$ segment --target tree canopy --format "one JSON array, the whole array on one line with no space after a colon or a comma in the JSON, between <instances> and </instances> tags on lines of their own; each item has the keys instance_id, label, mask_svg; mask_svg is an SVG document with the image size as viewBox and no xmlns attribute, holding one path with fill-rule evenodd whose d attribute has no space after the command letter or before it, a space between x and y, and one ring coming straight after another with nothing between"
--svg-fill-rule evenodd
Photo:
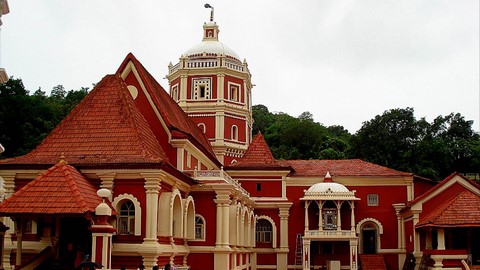
<instances>
[{"instance_id":1,"label":"tree canopy","mask_svg":"<svg viewBox=\"0 0 480 270\"><path fill-rule=\"evenodd\" d=\"M6 83L0 85L0 142L5 148L5 152L0 155L0 157L12 157L26 154L35 148L53 129L88 93L88 88L66 91L63 86L59 85L52 89L50 96L40 89L36 90L31 96L25 88L21 79L10 78Z\"/></svg>"}]
</instances>

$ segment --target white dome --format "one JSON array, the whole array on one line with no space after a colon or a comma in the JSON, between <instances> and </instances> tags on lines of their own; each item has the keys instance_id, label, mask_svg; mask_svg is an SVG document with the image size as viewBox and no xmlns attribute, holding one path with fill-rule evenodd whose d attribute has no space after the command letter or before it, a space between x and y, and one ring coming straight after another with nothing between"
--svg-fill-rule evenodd
<instances>
[{"instance_id":1,"label":"white dome","mask_svg":"<svg viewBox=\"0 0 480 270\"><path fill-rule=\"evenodd\" d=\"M240 61L240 57L231 49L229 47L218 41L212 40L207 40L199 43L188 50L183 54L188 57L188 56L196 54L209 53L213 53L218 55L222 54L225 55L230 56Z\"/></svg>"},{"instance_id":2,"label":"white dome","mask_svg":"<svg viewBox=\"0 0 480 270\"><path fill-rule=\"evenodd\" d=\"M313 185L306 191L309 192L349 192L349 191L344 185L334 182L321 182Z\"/></svg>"}]
</instances>

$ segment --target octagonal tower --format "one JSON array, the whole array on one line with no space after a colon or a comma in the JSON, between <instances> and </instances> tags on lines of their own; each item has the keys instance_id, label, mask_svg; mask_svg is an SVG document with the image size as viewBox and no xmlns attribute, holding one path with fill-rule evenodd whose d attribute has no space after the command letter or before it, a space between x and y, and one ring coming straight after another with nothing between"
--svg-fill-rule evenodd
<instances>
[{"instance_id":1,"label":"octagonal tower","mask_svg":"<svg viewBox=\"0 0 480 270\"><path fill-rule=\"evenodd\" d=\"M229 165L234 160L240 158L248 147L252 137L252 109L251 92L252 86L251 77L246 60L241 61L239 56L230 48L218 40L219 29L217 24L213 20L213 11L209 22L203 24L203 40L188 50L179 58L179 62L173 66L170 62L167 78L170 88L170 95L204 132L209 140L219 161L225 165Z\"/></svg>"}]
</instances>

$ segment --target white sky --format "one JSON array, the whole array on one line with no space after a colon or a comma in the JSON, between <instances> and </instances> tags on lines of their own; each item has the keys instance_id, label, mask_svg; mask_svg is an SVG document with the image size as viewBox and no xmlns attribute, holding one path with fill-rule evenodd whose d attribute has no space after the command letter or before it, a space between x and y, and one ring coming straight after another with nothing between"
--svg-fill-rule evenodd
<instances>
[{"instance_id":1,"label":"white sky","mask_svg":"<svg viewBox=\"0 0 480 270\"><path fill-rule=\"evenodd\" d=\"M6 69L9 76L22 79L26 87L32 93L39 88L48 92L56 85L63 84L67 90L89 87L107 74L114 73L128 52L132 52L167 90L168 84L165 78L168 62L176 63L182 53L202 40L202 23L209 20L209 10L202 6L208 1L215 9L215 20L220 28L220 41L227 45L248 61L253 83L253 104L264 104L273 112L285 112L295 117L309 110L317 121L326 125L341 125L354 134L364 122L389 109L414 107L417 118L426 117L429 122L437 116L457 112L475 122L474 129L479 130L480 101L479 64L479 0L473 0L271 0L176 1L88 0L76 1L54 0L9 0L10 13L2 17L1 52L0 65Z\"/></svg>"}]
</instances>

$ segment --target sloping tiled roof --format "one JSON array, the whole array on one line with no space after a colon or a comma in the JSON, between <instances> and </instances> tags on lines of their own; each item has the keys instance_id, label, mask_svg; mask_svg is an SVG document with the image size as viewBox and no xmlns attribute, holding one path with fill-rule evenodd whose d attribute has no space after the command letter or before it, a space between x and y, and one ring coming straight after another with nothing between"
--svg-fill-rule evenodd
<instances>
[{"instance_id":1,"label":"sloping tiled roof","mask_svg":"<svg viewBox=\"0 0 480 270\"><path fill-rule=\"evenodd\" d=\"M395 170L358 159L351 159L349 160L281 160L278 162L286 166L291 166L294 170L291 174L291 176L324 176L328 170L331 175L338 176L412 176L412 174Z\"/></svg>"},{"instance_id":2,"label":"sloping tiled roof","mask_svg":"<svg viewBox=\"0 0 480 270\"><path fill-rule=\"evenodd\" d=\"M117 71L117 75L120 75L128 63L132 62L136 68L143 82L163 120L171 132L173 138L183 138L188 139L215 162L220 166L215 154L206 136L201 130L168 94L158 82L154 78L135 57L132 53L129 53Z\"/></svg>"},{"instance_id":3,"label":"sloping tiled roof","mask_svg":"<svg viewBox=\"0 0 480 270\"><path fill-rule=\"evenodd\" d=\"M468 182L474 186L480 189L480 185L479 185L473 181L455 172L450 175L443 180L439 183L435 185L435 186L413 200L408 202L408 205L412 205L422 200L428 196L444 186L445 185L455 177L459 177L464 180Z\"/></svg>"},{"instance_id":4,"label":"sloping tiled roof","mask_svg":"<svg viewBox=\"0 0 480 270\"><path fill-rule=\"evenodd\" d=\"M32 181L4 201L0 205L0 215L11 216L18 214L52 215L57 214L84 214L88 212L94 212L97 205L103 201L96 193L97 189L78 171L74 167L67 165L64 161L60 161L43 174Z\"/></svg>"},{"instance_id":5,"label":"sloping tiled roof","mask_svg":"<svg viewBox=\"0 0 480 270\"><path fill-rule=\"evenodd\" d=\"M28 154L23 156L0 161L0 165L5 164L47 164L52 165L63 152L70 164L81 165L116 164L150 164L167 162L168 158L158 142L145 119L136 106L124 82L120 77L113 75L107 75L97 85L47 137L38 147Z\"/></svg>"},{"instance_id":6,"label":"sloping tiled roof","mask_svg":"<svg viewBox=\"0 0 480 270\"><path fill-rule=\"evenodd\" d=\"M444 202L442 204L420 218L420 220L416 225L417 229L419 227L480 227L480 197L477 195L467 190L464 190L451 199Z\"/></svg>"},{"instance_id":7,"label":"sloping tiled roof","mask_svg":"<svg viewBox=\"0 0 480 270\"><path fill-rule=\"evenodd\" d=\"M229 165L227 169L265 169L290 169L289 166L283 165L276 160L274 158L262 134L258 133L253 139L243 157L238 161L230 165Z\"/></svg>"}]
</instances>

